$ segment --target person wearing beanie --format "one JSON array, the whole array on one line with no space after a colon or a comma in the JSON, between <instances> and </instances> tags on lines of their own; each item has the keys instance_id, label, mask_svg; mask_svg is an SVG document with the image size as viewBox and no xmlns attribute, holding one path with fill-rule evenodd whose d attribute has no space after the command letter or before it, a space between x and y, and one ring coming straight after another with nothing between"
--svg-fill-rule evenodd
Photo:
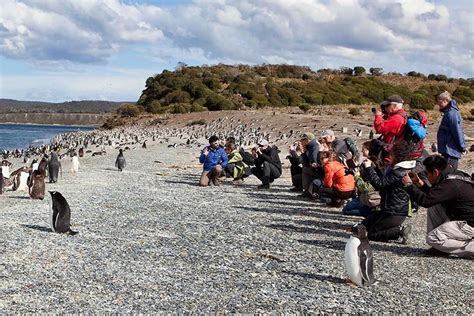
<instances>
[{"instance_id":1,"label":"person wearing beanie","mask_svg":"<svg viewBox=\"0 0 474 316\"><path fill-rule=\"evenodd\" d=\"M201 175L200 182L200 186L208 186L212 182L215 186L219 185L219 178L221 174L223 169L227 166L228 162L228 157L224 150L219 144L219 138L214 135L209 138L209 145L204 148L201 153L199 160L203 165L203 171Z\"/></svg>"}]
</instances>

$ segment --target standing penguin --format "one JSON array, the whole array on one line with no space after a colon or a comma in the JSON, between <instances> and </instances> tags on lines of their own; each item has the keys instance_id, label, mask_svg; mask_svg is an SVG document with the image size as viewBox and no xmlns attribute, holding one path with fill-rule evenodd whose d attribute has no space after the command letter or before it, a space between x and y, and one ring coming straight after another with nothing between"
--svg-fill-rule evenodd
<instances>
[{"instance_id":1,"label":"standing penguin","mask_svg":"<svg viewBox=\"0 0 474 316\"><path fill-rule=\"evenodd\" d=\"M76 153L75 152L71 160L72 162L71 167L71 171L74 175L75 174L78 172L79 166L79 161L78 157Z\"/></svg>"},{"instance_id":2,"label":"standing penguin","mask_svg":"<svg viewBox=\"0 0 474 316\"><path fill-rule=\"evenodd\" d=\"M117 170L122 171L126 165L125 157L124 159L122 148L121 150L120 148L119 153L116 159L115 166L119 169Z\"/></svg>"},{"instance_id":3,"label":"standing penguin","mask_svg":"<svg viewBox=\"0 0 474 316\"><path fill-rule=\"evenodd\" d=\"M49 161L48 163L49 179L50 183L56 183L58 179L59 170L61 169L61 164L59 160L59 158L56 152L54 150L52 153L51 151L51 156Z\"/></svg>"},{"instance_id":4,"label":"standing penguin","mask_svg":"<svg viewBox=\"0 0 474 316\"><path fill-rule=\"evenodd\" d=\"M374 283L373 266L373 257L371 248L368 240L366 227L361 224L352 226L351 231L351 236L347 242L345 248L345 267L351 281L359 286L370 285Z\"/></svg>"},{"instance_id":5,"label":"standing penguin","mask_svg":"<svg viewBox=\"0 0 474 316\"><path fill-rule=\"evenodd\" d=\"M146 149L147 148L146 141L146 139L143 143L142 148Z\"/></svg>"},{"instance_id":6,"label":"standing penguin","mask_svg":"<svg viewBox=\"0 0 474 316\"><path fill-rule=\"evenodd\" d=\"M0 195L3 194L4 188L4 184L3 173L2 168L0 168Z\"/></svg>"},{"instance_id":7,"label":"standing penguin","mask_svg":"<svg viewBox=\"0 0 474 316\"><path fill-rule=\"evenodd\" d=\"M70 212L70 208L67 201L62 195L62 194L56 191L48 191L51 195L52 201L52 210L51 212L50 223L53 231L57 233L66 233L72 235L78 234L78 232L72 231L70 227L70 219L71 215Z\"/></svg>"},{"instance_id":8,"label":"standing penguin","mask_svg":"<svg viewBox=\"0 0 474 316\"><path fill-rule=\"evenodd\" d=\"M79 157L83 157L84 155L84 149L82 146L79 150Z\"/></svg>"},{"instance_id":9,"label":"standing penguin","mask_svg":"<svg viewBox=\"0 0 474 316\"><path fill-rule=\"evenodd\" d=\"M45 183L43 174L37 170L34 170L30 175L30 176L28 180L29 194L32 199L38 199L43 200L45 195Z\"/></svg>"}]
</instances>

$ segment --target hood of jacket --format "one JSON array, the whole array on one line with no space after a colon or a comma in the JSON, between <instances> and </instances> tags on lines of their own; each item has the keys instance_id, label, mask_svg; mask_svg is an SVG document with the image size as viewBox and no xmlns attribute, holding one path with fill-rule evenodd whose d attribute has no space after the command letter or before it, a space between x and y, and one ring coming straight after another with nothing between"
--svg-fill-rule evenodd
<instances>
[{"instance_id":1,"label":"hood of jacket","mask_svg":"<svg viewBox=\"0 0 474 316\"><path fill-rule=\"evenodd\" d=\"M459 112L459 108L456 101L453 99L449 102L449 106L447 106L444 110L443 108L442 112L445 113L451 109L451 108Z\"/></svg>"}]
</instances>

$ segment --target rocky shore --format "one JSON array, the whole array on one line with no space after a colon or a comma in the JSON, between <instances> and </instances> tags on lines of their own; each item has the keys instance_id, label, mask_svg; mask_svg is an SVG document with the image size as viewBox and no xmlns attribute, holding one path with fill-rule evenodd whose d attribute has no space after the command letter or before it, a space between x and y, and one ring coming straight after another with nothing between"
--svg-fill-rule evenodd
<instances>
[{"instance_id":1,"label":"rocky shore","mask_svg":"<svg viewBox=\"0 0 474 316\"><path fill-rule=\"evenodd\" d=\"M55 184L47 184L47 190L56 190L62 193L71 206L73 230L79 231L78 235L72 236L50 233L48 220L52 200L49 195L42 201L29 199L26 192L7 192L0 196L2 220L0 231L0 313L101 313L202 312L263 313L281 312L368 313L428 313L473 314L473 262L468 260L426 256L422 253L427 247L424 241L426 211L422 209L410 220L415 228L409 245L371 242L374 253L374 270L377 284L366 288L353 288L346 284L343 259L345 242L349 236L344 229L360 221L357 217L343 216L339 210L319 203L299 199L290 191L289 172L284 150L281 157L286 166L283 177L276 180L269 191L256 191L257 180L251 176L239 187L226 180L221 186L201 188L197 185L201 169L198 160L199 146L167 146L182 141L176 138L164 143L149 141L146 150L137 145L124 153L128 164L122 173L113 166L118 151L108 146L105 155L93 157L88 155L80 160L81 166L77 175L70 174L70 159L63 159L63 174ZM20 167L22 162L15 160L15 166Z\"/></svg>"}]
</instances>

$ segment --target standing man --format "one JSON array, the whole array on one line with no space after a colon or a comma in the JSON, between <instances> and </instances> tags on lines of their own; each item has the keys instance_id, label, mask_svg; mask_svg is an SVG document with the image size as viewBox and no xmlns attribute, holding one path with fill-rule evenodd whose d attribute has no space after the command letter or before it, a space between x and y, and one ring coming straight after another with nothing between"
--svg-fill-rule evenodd
<instances>
[{"instance_id":1,"label":"standing man","mask_svg":"<svg viewBox=\"0 0 474 316\"><path fill-rule=\"evenodd\" d=\"M374 128L377 133L382 134L382 140L386 145L385 149L386 153L384 159L389 154L395 141L403 137L404 130L407 118L407 114L403 108L403 99L397 95L392 95L385 99L381 104L381 109L374 112L375 116L374 121Z\"/></svg>"},{"instance_id":2,"label":"standing man","mask_svg":"<svg viewBox=\"0 0 474 316\"><path fill-rule=\"evenodd\" d=\"M270 183L281 176L282 171L282 167L281 162L279 158L278 151L275 147L270 146L268 141L264 139L260 139L257 144L259 147L252 149L252 154L254 158L255 166L251 169L251 173L255 175L263 183L256 188L260 189L270 189Z\"/></svg>"},{"instance_id":3,"label":"standing man","mask_svg":"<svg viewBox=\"0 0 474 316\"><path fill-rule=\"evenodd\" d=\"M209 138L209 145L204 148L201 152L199 160L203 165L203 171L200 180L200 186L208 186L211 180L215 186L219 186L219 178L221 174L223 169L227 166L228 162L228 157L223 148L219 146L219 138L214 135Z\"/></svg>"},{"instance_id":4,"label":"standing man","mask_svg":"<svg viewBox=\"0 0 474 316\"><path fill-rule=\"evenodd\" d=\"M439 111L443 113L443 117L438 130L437 137L438 152L447 159L449 165L450 165L456 170L458 167L458 161L461 157L462 153L466 151L466 146L464 138L463 123L462 118L459 112L459 109L455 100L453 100L449 92L445 91L437 96L437 104L439 108Z\"/></svg>"}]
</instances>

